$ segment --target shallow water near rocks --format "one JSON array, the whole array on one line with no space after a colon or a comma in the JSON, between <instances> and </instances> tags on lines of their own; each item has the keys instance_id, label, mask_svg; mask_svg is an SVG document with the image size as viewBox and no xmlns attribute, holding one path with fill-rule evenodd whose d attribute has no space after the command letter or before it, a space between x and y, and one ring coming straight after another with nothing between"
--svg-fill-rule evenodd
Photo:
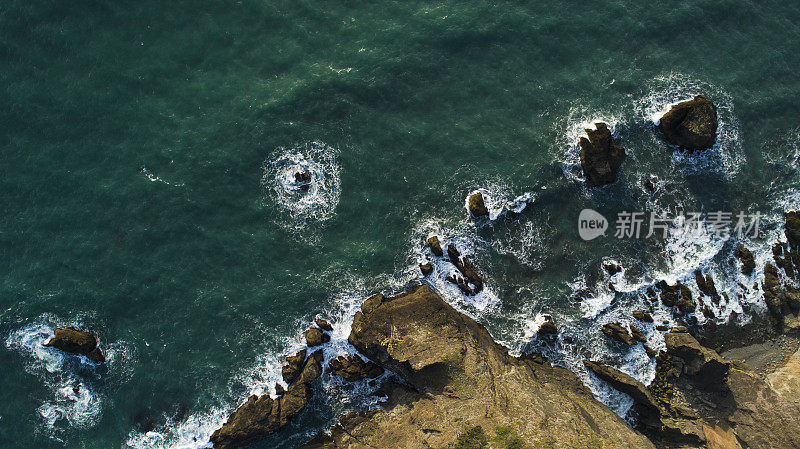
<instances>
[{"instance_id":1,"label":"shallow water near rocks","mask_svg":"<svg viewBox=\"0 0 800 449\"><path fill-rule=\"evenodd\" d=\"M230 412L250 394L273 393L283 356L301 348L303 331L317 315L328 317L335 327L325 359L353 350L346 342L353 311L373 291L397 292L422 279L417 263L432 259L423 242L432 234L470 256L484 276L485 291L468 298L444 279L453 266L439 260L429 281L448 302L477 319L514 353L536 349L575 372L612 408L624 415L630 400L599 383L579 363L587 355L649 382L654 369L640 344L628 349L608 342L598 329L606 322L635 323L630 312L645 306L641 294L658 279L683 280L698 294L692 271L701 267L731 299L713 307L717 323L745 324L759 321L764 305L757 291L740 289L760 281L771 242L781 238L782 213L800 205L798 160L800 7L792 2L729 3L725 8L696 0L665 7L646 2L555 3L548 6L477 2L421 2L321 4L247 1L236 2L102 3L7 2L1 16L0 201L0 367L6 381L0 403L0 448L201 448ZM577 216L583 208L594 208L612 221L620 211L761 211L763 238L745 240L756 256L756 274L741 275L732 254L739 242L707 235L641 239L600 238L586 243L577 235ZM329 426L339 413L376 404L367 383L348 384L324 375L311 404L292 426L254 447L293 448ZM720 122L717 146L692 156L666 145L654 125L670 104L703 93L717 104ZM578 137L595 121L605 121L628 153L617 183L600 189L585 186L578 164ZM70 325L95 330L110 358L104 368L39 346L54 327ZM475 189L487 195L492 220L470 220L463 202ZM561 334L551 342L534 335L545 314L553 315ZM296 189L293 172L298 165L312 173L309 190ZM638 324L656 351L664 345L653 325ZM601 267L604 260L618 261L625 269L611 280ZM653 195L640 185L645 174L658 177ZM678 322L670 311L655 309L656 322ZM576 302L576 292L592 289L595 297Z\"/></svg>"}]
</instances>

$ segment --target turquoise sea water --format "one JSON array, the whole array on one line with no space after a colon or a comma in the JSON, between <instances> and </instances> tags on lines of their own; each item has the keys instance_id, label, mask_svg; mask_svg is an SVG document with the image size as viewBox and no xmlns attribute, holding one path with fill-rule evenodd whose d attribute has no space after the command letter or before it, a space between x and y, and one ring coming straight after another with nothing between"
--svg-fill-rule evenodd
<instances>
[{"instance_id":1,"label":"turquoise sea water","mask_svg":"<svg viewBox=\"0 0 800 449\"><path fill-rule=\"evenodd\" d=\"M427 256L422 243L432 232L459 246L485 275L487 290L476 298L464 298L437 273L431 281L448 301L477 318L514 351L535 345L569 368L587 351L647 381L653 370L640 347L620 353L597 332L600 323L629 318L640 290L664 277L681 280L703 266L731 296L711 321L742 323L759 317L759 294L736 291L738 275L729 255L736 242L714 238L580 241L575 224L580 210L589 206L611 217L621 210L746 210L763 212L766 238L746 243L759 255L759 274L783 211L800 205L798 159L800 4L774 1L566 2L233 2L5 1L0 4L0 349L0 447L35 448L204 447L208 436L248 394L272 391L282 355L300 346L300 333L317 314L331 318L337 326L326 356L349 350L345 342L352 308L372 291L397 291L421 279L416 264ZM669 104L703 92L718 105L721 122L717 147L700 157L682 157L661 140L652 123ZM338 413L372 403L367 386L351 387L325 376L310 407L291 428L255 447L294 447L328 426ZM629 154L616 185L589 190L581 179L575 145L582 129L596 119L608 122ZM110 360L102 369L39 347L54 326L78 325L96 331ZM520 197L533 199L521 214L474 223L463 209L465 196L480 188L499 204ZM319 180L305 196L292 191L282 178L297 164L311 167ZM532 336L543 312L553 314L563 336L544 346ZM627 268L616 280L621 298L608 291L600 264L609 257ZM626 401L580 374L610 406L623 409ZM659 177L659 189L652 198L639 185L646 173ZM571 297L583 287L595 290L595 299L578 303ZM651 346L660 345L657 332L646 329Z\"/></svg>"}]
</instances>

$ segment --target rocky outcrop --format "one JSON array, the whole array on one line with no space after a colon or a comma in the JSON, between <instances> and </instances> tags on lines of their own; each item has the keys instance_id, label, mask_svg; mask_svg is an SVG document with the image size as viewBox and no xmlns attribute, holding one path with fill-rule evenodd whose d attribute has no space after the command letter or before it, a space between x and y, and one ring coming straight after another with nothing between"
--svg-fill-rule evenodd
<instances>
[{"instance_id":1,"label":"rocky outcrop","mask_svg":"<svg viewBox=\"0 0 800 449\"><path fill-rule=\"evenodd\" d=\"M299 171L294 173L295 183L300 189L304 191L309 189L312 181L312 176L310 172L306 170L302 170L304 171Z\"/></svg>"},{"instance_id":2,"label":"rocky outcrop","mask_svg":"<svg viewBox=\"0 0 800 449\"><path fill-rule=\"evenodd\" d=\"M603 334L610 338L627 345L633 345L636 341L626 328L624 328L621 324L617 323L607 323L602 326L601 330Z\"/></svg>"},{"instance_id":3,"label":"rocky outcrop","mask_svg":"<svg viewBox=\"0 0 800 449\"><path fill-rule=\"evenodd\" d=\"M660 426L658 422L661 413L660 408L655 398L643 383L638 381L629 375L620 371L602 364L593 361L585 360L583 365L599 378L607 382L614 388L632 397L634 401L636 409L640 418L646 422L648 426Z\"/></svg>"},{"instance_id":4,"label":"rocky outcrop","mask_svg":"<svg viewBox=\"0 0 800 449\"><path fill-rule=\"evenodd\" d=\"M603 269L611 276L613 276L618 273L622 271L622 267L621 265L617 263L612 261L608 261L603 264Z\"/></svg>"},{"instance_id":5,"label":"rocky outcrop","mask_svg":"<svg viewBox=\"0 0 800 449\"><path fill-rule=\"evenodd\" d=\"M617 173L626 156L623 147L615 142L610 131L605 123L595 123L596 130L586 129L587 137L580 137L580 158L584 175L590 184L600 186L612 183L616 180Z\"/></svg>"},{"instance_id":6,"label":"rocky outcrop","mask_svg":"<svg viewBox=\"0 0 800 449\"><path fill-rule=\"evenodd\" d=\"M321 329L328 332L333 331L333 327L326 319L322 318L316 318L315 320L315 324Z\"/></svg>"},{"instance_id":7,"label":"rocky outcrop","mask_svg":"<svg viewBox=\"0 0 800 449\"><path fill-rule=\"evenodd\" d=\"M286 365L283 366L282 371L282 378L287 384L291 384L298 378L306 360L307 353L307 349L302 349L294 355L286 357Z\"/></svg>"},{"instance_id":8,"label":"rocky outcrop","mask_svg":"<svg viewBox=\"0 0 800 449\"><path fill-rule=\"evenodd\" d=\"M328 366L332 374L340 376L346 380L353 382L362 380L367 378L372 379L378 377L384 373L384 369L370 361L365 361L360 357L355 354L350 356L340 356L332 360Z\"/></svg>"},{"instance_id":9,"label":"rocky outcrop","mask_svg":"<svg viewBox=\"0 0 800 449\"><path fill-rule=\"evenodd\" d=\"M751 251L747 247L741 246L735 251L735 256L740 259L742 263L741 272L746 275L751 275L755 268L755 262L754 257Z\"/></svg>"},{"instance_id":10,"label":"rocky outcrop","mask_svg":"<svg viewBox=\"0 0 800 449\"><path fill-rule=\"evenodd\" d=\"M485 204L484 196L480 191L475 191L468 196L467 201L467 207L470 214L474 217L480 217L489 215L489 211Z\"/></svg>"},{"instance_id":11,"label":"rocky outcrop","mask_svg":"<svg viewBox=\"0 0 800 449\"><path fill-rule=\"evenodd\" d=\"M431 274L433 271L433 265L429 262L425 262L427 263L420 263L419 266L421 272L423 276L427 276Z\"/></svg>"},{"instance_id":12,"label":"rocky outcrop","mask_svg":"<svg viewBox=\"0 0 800 449\"><path fill-rule=\"evenodd\" d=\"M650 313L649 313L645 311L637 310L632 312L632 314L636 319L645 322L652 323L655 321L654 320Z\"/></svg>"},{"instance_id":13,"label":"rocky outcrop","mask_svg":"<svg viewBox=\"0 0 800 449\"><path fill-rule=\"evenodd\" d=\"M531 356L513 357L500 345L495 342L484 327L452 308L427 286L422 285L394 297L372 296L355 315L349 341L360 353L403 378L407 386L389 383L383 390L389 395L383 408L365 414L344 416L330 434L315 439L305 448L442 448L454 443L466 426L493 429L504 426L515 433L529 447L539 447L554 436L565 447L579 447L589 441L602 442L603 447L647 449L653 445L592 396L588 389L570 371L549 365L542 357Z\"/></svg>"},{"instance_id":14,"label":"rocky outcrop","mask_svg":"<svg viewBox=\"0 0 800 449\"><path fill-rule=\"evenodd\" d=\"M54 331L54 336L42 345L48 347L52 347L65 352L83 355L95 362L100 363L105 362L105 357L98 345L98 341L95 335L87 331L82 331L72 327L66 328L56 328Z\"/></svg>"},{"instance_id":15,"label":"rocky outcrop","mask_svg":"<svg viewBox=\"0 0 800 449\"><path fill-rule=\"evenodd\" d=\"M675 104L660 120L659 128L669 143L691 151L703 150L712 147L716 140L718 121L716 106L703 95L698 95L693 99Z\"/></svg>"},{"instance_id":16,"label":"rocky outcrop","mask_svg":"<svg viewBox=\"0 0 800 449\"><path fill-rule=\"evenodd\" d=\"M449 260L464 278L453 276L446 278L456 284L466 295L474 295L483 290L483 280L478 272L467 258L461 256L457 249L452 245L448 245L447 250Z\"/></svg>"},{"instance_id":17,"label":"rocky outcrop","mask_svg":"<svg viewBox=\"0 0 800 449\"><path fill-rule=\"evenodd\" d=\"M685 327L676 327L664 335L667 354L673 357L673 364L685 374L693 377L697 383L710 388L717 388L723 385L730 366L728 362L724 361L716 352L701 345L696 338L691 335Z\"/></svg>"},{"instance_id":18,"label":"rocky outcrop","mask_svg":"<svg viewBox=\"0 0 800 449\"><path fill-rule=\"evenodd\" d=\"M695 274L695 278L698 288L702 294L711 298L714 303L719 303L720 297L716 289L715 284L713 278L709 275L704 275L700 270L696 270L694 274ZM694 307L691 308L694 310Z\"/></svg>"},{"instance_id":19,"label":"rocky outcrop","mask_svg":"<svg viewBox=\"0 0 800 449\"><path fill-rule=\"evenodd\" d=\"M311 397L312 391L309 384L318 378L322 373L322 351L317 351L302 362L302 368L292 383L280 398L274 399L265 394L259 397L255 395L250 396L247 401L234 411L220 429L216 430L212 435L210 439L216 449L231 449L243 447L275 433L301 412ZM301 351L296 357L305 356L305 351ZM292 364L296 364L298 359L293 359Z\"/></svg>"}]
</instances>

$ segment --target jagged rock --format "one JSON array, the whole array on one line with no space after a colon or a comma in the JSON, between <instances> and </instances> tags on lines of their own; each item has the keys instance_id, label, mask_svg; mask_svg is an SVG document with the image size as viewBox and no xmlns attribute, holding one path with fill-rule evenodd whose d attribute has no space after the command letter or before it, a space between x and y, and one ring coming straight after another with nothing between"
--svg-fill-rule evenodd
<instances>
[{"instance_id":1,"label":"jagged rock","mask_svg":"<svg viewBox=\"0 0 800 449\"><path fill-rule=\"evenodd\" d=\"M465 295L470 296L477 294L477 291L471 287L464 277L459 274L451 274L446 277L446 280L456 285Z\"/></svg>"},{"instance_id":2,"label":"jagged rock","mask_svg":"<svg viewBox=\"0 0 800 449\"><path fill-rule=\"evenodd\" d=\"M661 324L663 325L656 325L656 329L659 331L667 331L669 330L669 326L665 325Z\"/></svg>"},{"instance_id":3,"label":"jagged rock","mask_svg":"<svg viewBox=\"0 0 800 449\"><path fill-rule=\"evenodd\" d=\"M551 315L544 315L545 320L540 326L537 332L537 334L541 336L556 335L559 333Z\"/></svg>"},{"instance_id":4,"label":"jagged rock","mask_svg":"<svg viewBox=\"0 0 800 449\"><path fill-rule=\"evenodd\" d=\"M632 337L637 341L642 343L646 342L646 338L642 332L636 327L632 325L630 327L630 332Z\"/></svg>"},{"instance_id":5,"label":"jagged rock","mask_svg":"<svg viewBox=\"0 0 800 449\"><path fill-rule=\"evenodd\" d=\"M439 240L437 236L433 236L427 239L428 244L431 249L432 253L437 257L443 257L443 251L440 244Z\"/></svg>"},{"instance_id":6,"label":"jagged rock","mask_svg":"<svg viewBox=\"0 0 800 449\"><path fill-rule=\"evenodd\" d=\"M703 95L698 95L694 99L681 102L675 105L661 118L659 127L668 142L674 145L693 151L702 150L712 147L716 140L716 134L718 123L716 106Z\"/></svg>"},{"instance_id":7,"label":"jagged rock","mask_svg":"<svg viewBox=\"0 0 800 449\"><path fill-rule=\"evenodd\" d=\"M694 274L695 274L695 278L698 288L701 292L703 294L710 297L714 303L719 303L720 297L715 287L714 279L709 275L704 275L700 270L696 270Z\"/></svg>"},{"instance_id":8,"label":"jagged rock","mask_svg":"<svg viewBox=\"0 0 800 449\"><path fill-rule=\"evenodd\" d=\"M654 320L650 313L646 312L647 311L635 310L637 311L633 311L632 315L638 320L650 323L654 323Z\"/></svg>"},{"instance_id":9,"label":"jagged rock","mask_svg":"<svg viewBox=\"0 0 800 449\"><path fill-rule=\"evenodd\" d=\"M65 328L55 328L53 337L43 345L47 347L53 347L65 352L83 355L96 362L101 363L105 362L105 357L98 345L98 340L91 332L79 330L71 327Z\"/></svg>"},{"instance_id":10,"label":"jagged rock","mask_svg":"<svg viewBox=\"0 0 800 449\"><path fill-rule=\"evenodd\" d=\"M724 384L725 378L730 367L730 363L726 362L714 351L703 346L683 327L676 327L665 335L666 352L671 356L679 358L683 364L683 373L694 377L697 383L706 387L717 388Z\"/></svg>"},{"instance_id":11,"label":"jagged rock","mask_svg":"<svg viewBox=\"0 0 800 449\"><path fill-rule=\"evenodd\" d=\"M796 249L800 249L800 211L790 211L785 214L785 228L784 232L787 238L787 240L791 248Z\"/></svg>"},{"instance_id":12,"label":"jagged rock","mask_svg":"<svg viewBox=\"0 0 800 449\"><path fill-rule=\"evenodd\" d=\"M623 147L615 142L610 131L605 123L595 123L596 130L586 129L587 137L580 137L580 158L584 174L590 184L600 186L612 183L616 180L617 173L626 156Z\"/></svg>"},{"instance_id":13,"label":"jagged rock","mask_svg":"<svg viewBox=\"0 0 800 449\"><path fill-rule=\"evenodd\" d=\"M656 285L661 291L660 297L662 304L668 307L678 306L685 313L694 311L695 305L690 289L678 281L674 286L669 286L666 281L661 280Z\"/></svg>"},{"instance_id":14,"label":"jagged rock","mask_svg":"<svg viewBox=\"0 0 800 449\"><path fill-rule=\"evenodd\" d=\"M468 259L462 257L456 248L452 245L448 245L447 249L449 261L460 271L464 278L474 285L474 293L479 293L483 288L483 281L480 275Z\"/></svg>"},{"instance_id":15,"label":"jagged rock","mask_svg":"<svg viewBox=\"0 0 800 449\"><path fill-rule=\"evenodd\" d=\"M612 276L622 271L622 267L620 264L613 262L605 262L603 265L604 270L611 276Z\"/></svg>"},{"instance_id":16,"label":"jagged rock","mask_svg":"<svg viewBox=\"0 0 800 449\"><path fill-rule=\"evenodd\" d=\"M748 276L752 274L755 268L755 264L754 257L750 250L743 246L741 246L736 250L735 255L742 261L742 266L741 270L743 274L748 275Z\"/></svg>"},{"instance_id":17,"label":"jagged rock","mask_svg":"<svg viewBox=\"0 0 800 449\"><path fill-rule=\"evenodd\" d=\"M629 375L620 371L602 364L589 360L585 360L583 365L601 379L607 382L614 388L632 397L640 419L651 425L659 422L660 412L658 404L655 398L648 390L646 386Z\"/></svg>"},{"instance_id":18,"label":"jagged rock","mask_svg":"<svg viewBox=\"0 0 800 449\"><path fill-rule=\"evenodd\" d=\"M285 394L286 392L285 388L280 384L278 383L276 383L275 388L276 394L277 396L281 396Z\"/></svg>"},{"instance_id":19,"label":"jagged rock","mask_svg":"<svg viewBox=\"0 0 800 449\"><path fill-rule=\"evenodd\" d=\"M316 351L306 360L296 381L290 385L280 398L274 399L266 394L259 397L255 395L250 396L247 401L232 413L222 427L214 432L210 439L216 449L233 449L245 446L277 432L280 428L288 424L291 419L301 412L311 397L311 389L308 384L316 379L322 374L322 351Z\"/></svg>"},{"instance_id":20,"label":"jagged rock","mask_svg":"<svg viewBox=\"0 0 800 449\"><path fill-rule=\"evenodd\" d=\"M602 326L601 331L607 336L622 343L629 345L635 344L635 340L625 328L618 323L607 323Z\"/></svg>"},{"instance_id":21,"label":"jagged rock","mask_svg":"<svg viewBox=\"0 0 800 449\"><path fill-rule=\"evenodd\" d=\"M370 361L365 361L355 354L350 356L340 356L330 361L329 369L333 374L343 377L345 380L353 382L368 378L371 379L378 377L384 373L384 369Z\"/></svg>"},{"instance_id":22,"label":"jagged rock","mask_svg":"<svg viewBox=\"0 0 800 449\"><path fill-rule=\"evenodd\" d=\"M282 379L289 385L293 383L298 378L306 359L307 351L306 349L302 349L292 356L287 356L286 358L287 364L282 367Z\"/></svg>"},{"instance_id":23,"label":"jagged rock","mask_svg":"<svg viewBox=\"0 0 800 449\"><path fill-rule=\"evenodd\" d=\"M471 215L474 217L489 216L489 211L485 204L484 197L482 193L477 191L470 194L467 201L468 209Z\"/></svg>"},{"instance_id":24,"label":"jagged rock","mask_svg":"<svg viewBox=\"0 0 800 449\"><path fill-rule=\"evenodd\" d=\"M643 345L643 347L646 353L649 358L652 358L656 356L656 352L652 348L647 345Z\"/></svg>"},{"instance_id":25,"label":"jagged rock","mask_svg":"<svg viewBox=\"0 0 800 449\"><path fill-rule=\"evenodd\" d=\"M326 319L322 318L316 318L315 320L315 324L320 328L325 331L329 331L327 332L333 331L333 327Z\"/></svg>"},{"instance_id":26,"label":"jagged rock","mask_svg":"<svg viewBox=\"0 0 800 449\"><path fill-rule=\"evenodd\" d=\"M427 263L423 263L419 264L420 269L423 276L427 276L431 274L433 271L433 265L429 262L425 262Z\"/></svg>"},{"instance_id":27,"label":"jagged rock","mask_svg":"<svg viewBox=\"0 0 800 449\"><path fill-rule=\"evenodd\" d=\"M327 334L323 332L320 328L314 327L310 327L305 333L305 337L307 344L308 348L315 347L321 345L330 341L331 337Z\"/></svg>"}]
</instances>

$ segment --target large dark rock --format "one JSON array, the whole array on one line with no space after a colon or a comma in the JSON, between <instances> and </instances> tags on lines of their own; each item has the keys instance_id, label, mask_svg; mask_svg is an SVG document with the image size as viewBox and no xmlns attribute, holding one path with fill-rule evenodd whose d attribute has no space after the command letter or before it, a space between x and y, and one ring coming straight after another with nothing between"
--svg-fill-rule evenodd
<instances>
[{"instance_id":1,"label":"large dark rock","mask_svg":"<svg viewBox=\"0 0 800 449\"><path fill-rule=\"evenodd\" d=\"M43 345L47 347L53 347L65 352L83 355L96 362L100 363L105 362L105 358L98 345L98 341L93 333L79 330L72 327L66 328L55 328L53 337Z\"/></svg>"},{"instance_id":2,"label":"large dark rock","mask_svg":"<svg viewBox=\"0 0 800 449\"><path fill-rule=\"evenodd\" d=\"M480 192L474 192L468 196L467 202L468 210L473 217L489 216L489 211L485 204L484 195Z\"/></svg>"},{"instance_id":3,"label":"large dark rock","mask_svg":"<svg viewBox=\"0 0 800 449\"><path fill-rule=\"evenodd\" d=\"M673 307L678 306L681 311L685 313L689 313L694 311L696 305L692 297L691 290L680 282L678 282L673 286L668 285L666 281L660 281L655 285L661 290L660 297L662 304L668 307Z\"/></svg>"},{"instance_id":4,"label":"large dark rock","mask_svg":"<svg viewBox=\"0 0 800 449\"><path fill-rule=\"evenodd\" d=\"M629 331L618 323L607 323L602 326L601 331L607 336L619 342L629 345L635 344L635 340L633 336L629 332Z\"/></svg>"},{"instance_id":5,"label":"large dark rock","mask_svg":"<svg viewBox=\"0 0 800 449\"><path fill-rule=\"evenodd\" d=\"M210 439L216 449L234 449L248 445L275 433L301 412L311 397L312 391L309 384L322 374L322 364L323 356L321 351L316 351L304 363L297 378L279 398L275 399L265 394L260 397L253 395L243 404L232 413L222 427L214 432ZM305 355L303 350L296 356Z\"/></svg>"},{"instance_id":6,"label":"large dark rock","mask_svg":"<svg viewBox=\"0 0 800 449\"><path fill-rule=\"evenodd\" d=\"M342 376L345 380L353 382L368 378L371 379L378 377L384 373L384 369L370 361L365 361L360 357L356 355L349 356L340 356L330 361L329 370L335 375Z\"/></svg>"},{"instance_id":7,"label":"large dark rock","mask_svg":"<svg viewBox=\"0 0 800 449\"><path fill-rule=\"evenodd\" d=\"M800 248L800 211L790 211L785 214L785 234L790 247L796 250Z\"/></svg>"},{"instance_id":8,"label":"large dark rock","mask_svg":"<svg viewBox=\"0 0 800 449\"><path fill-rule=\"evenodd\" d=\"M333 327L326 319L322 318L316 318L315 320L315 324L320 328L325 331L329 331L327 332L333 331Z\"/></svg>"},{"instance_id":9,"label":"large dark rock","mask_svg":"<svg viewBox=\"0 0 800 449\"><path fill-rule=\"evenodd\" d=\"M540 326L537 332L538 335L543 336L558 335L558 330L551 315L544 315L544 322Z\"/></svg>"},{"instance_id":10,"label":"large dark rock","mask_svg":"<svg viewBox=\"0 0 800 449\"><path fill-rule=\"evenodd\" d=\"M282 374L283 380L288 384L292 383L298 378L306 359L307 353L307 349L303 349L292 356L287 356L286 359L287 364L282 367Z\"/></svg>"},{"instance_id":11,"label":"large dark rock","mask_svg":"<svg viewBox=\"0 0 800 449\"><path fill-rule=\"evenodd\" d=\"M659 127L668 142L691 151L703 150L712 147L716 140L718 122L716 106L703 95L698 95L693 99L676 104L661 118Z\"/></svg>"},{"instance_id":12,"label":"large dark rock","mask_svg":"<svg viewBox=\"0 0 800 449\"><path fill-rule=\"evenodd\" d=\"M724 360L714 351L703 346L683 327L676 327L664 335L667 353L671 356L681 360L683 367L683 373L693 377L697 383L710 389L719 388L723 386L731 363Z\"/></svg>"},{"instance_id":13,"label":"large dark rock","mask_svg":"<svg viewBox=\"0 0 800 449\"><path fill-rule=\"evenodd\" d=\"M634 317L638 320L650 323L651 323L655 322L651 314L645 311L637 310L632 313Z\"/></svg>"},{"instance_id":14,"label":"large dark rock","mask_svg":"<svg viewBox=\"0 0 800 449\"><path fill-rule=\"evenodd\" d=\"M605 123L595 123L596 130L586 129L587 137L580 137L580 158L584 174L590 184L600 186L612 183L616 180L617 173L626 156L623 147L615 142L610 131Z\"/></svg>"},{"instance_id":15,"label":"large dark rock","mask_svg":"<svg viewBox=\"0 0 800 449\"><path fill-rule=\"evenodd\" d=\"M437 236L431 236L427 241L430 247L433 254L437 257L443 257L443 251L441 245Z\"/></svg>"}]
</instances>

